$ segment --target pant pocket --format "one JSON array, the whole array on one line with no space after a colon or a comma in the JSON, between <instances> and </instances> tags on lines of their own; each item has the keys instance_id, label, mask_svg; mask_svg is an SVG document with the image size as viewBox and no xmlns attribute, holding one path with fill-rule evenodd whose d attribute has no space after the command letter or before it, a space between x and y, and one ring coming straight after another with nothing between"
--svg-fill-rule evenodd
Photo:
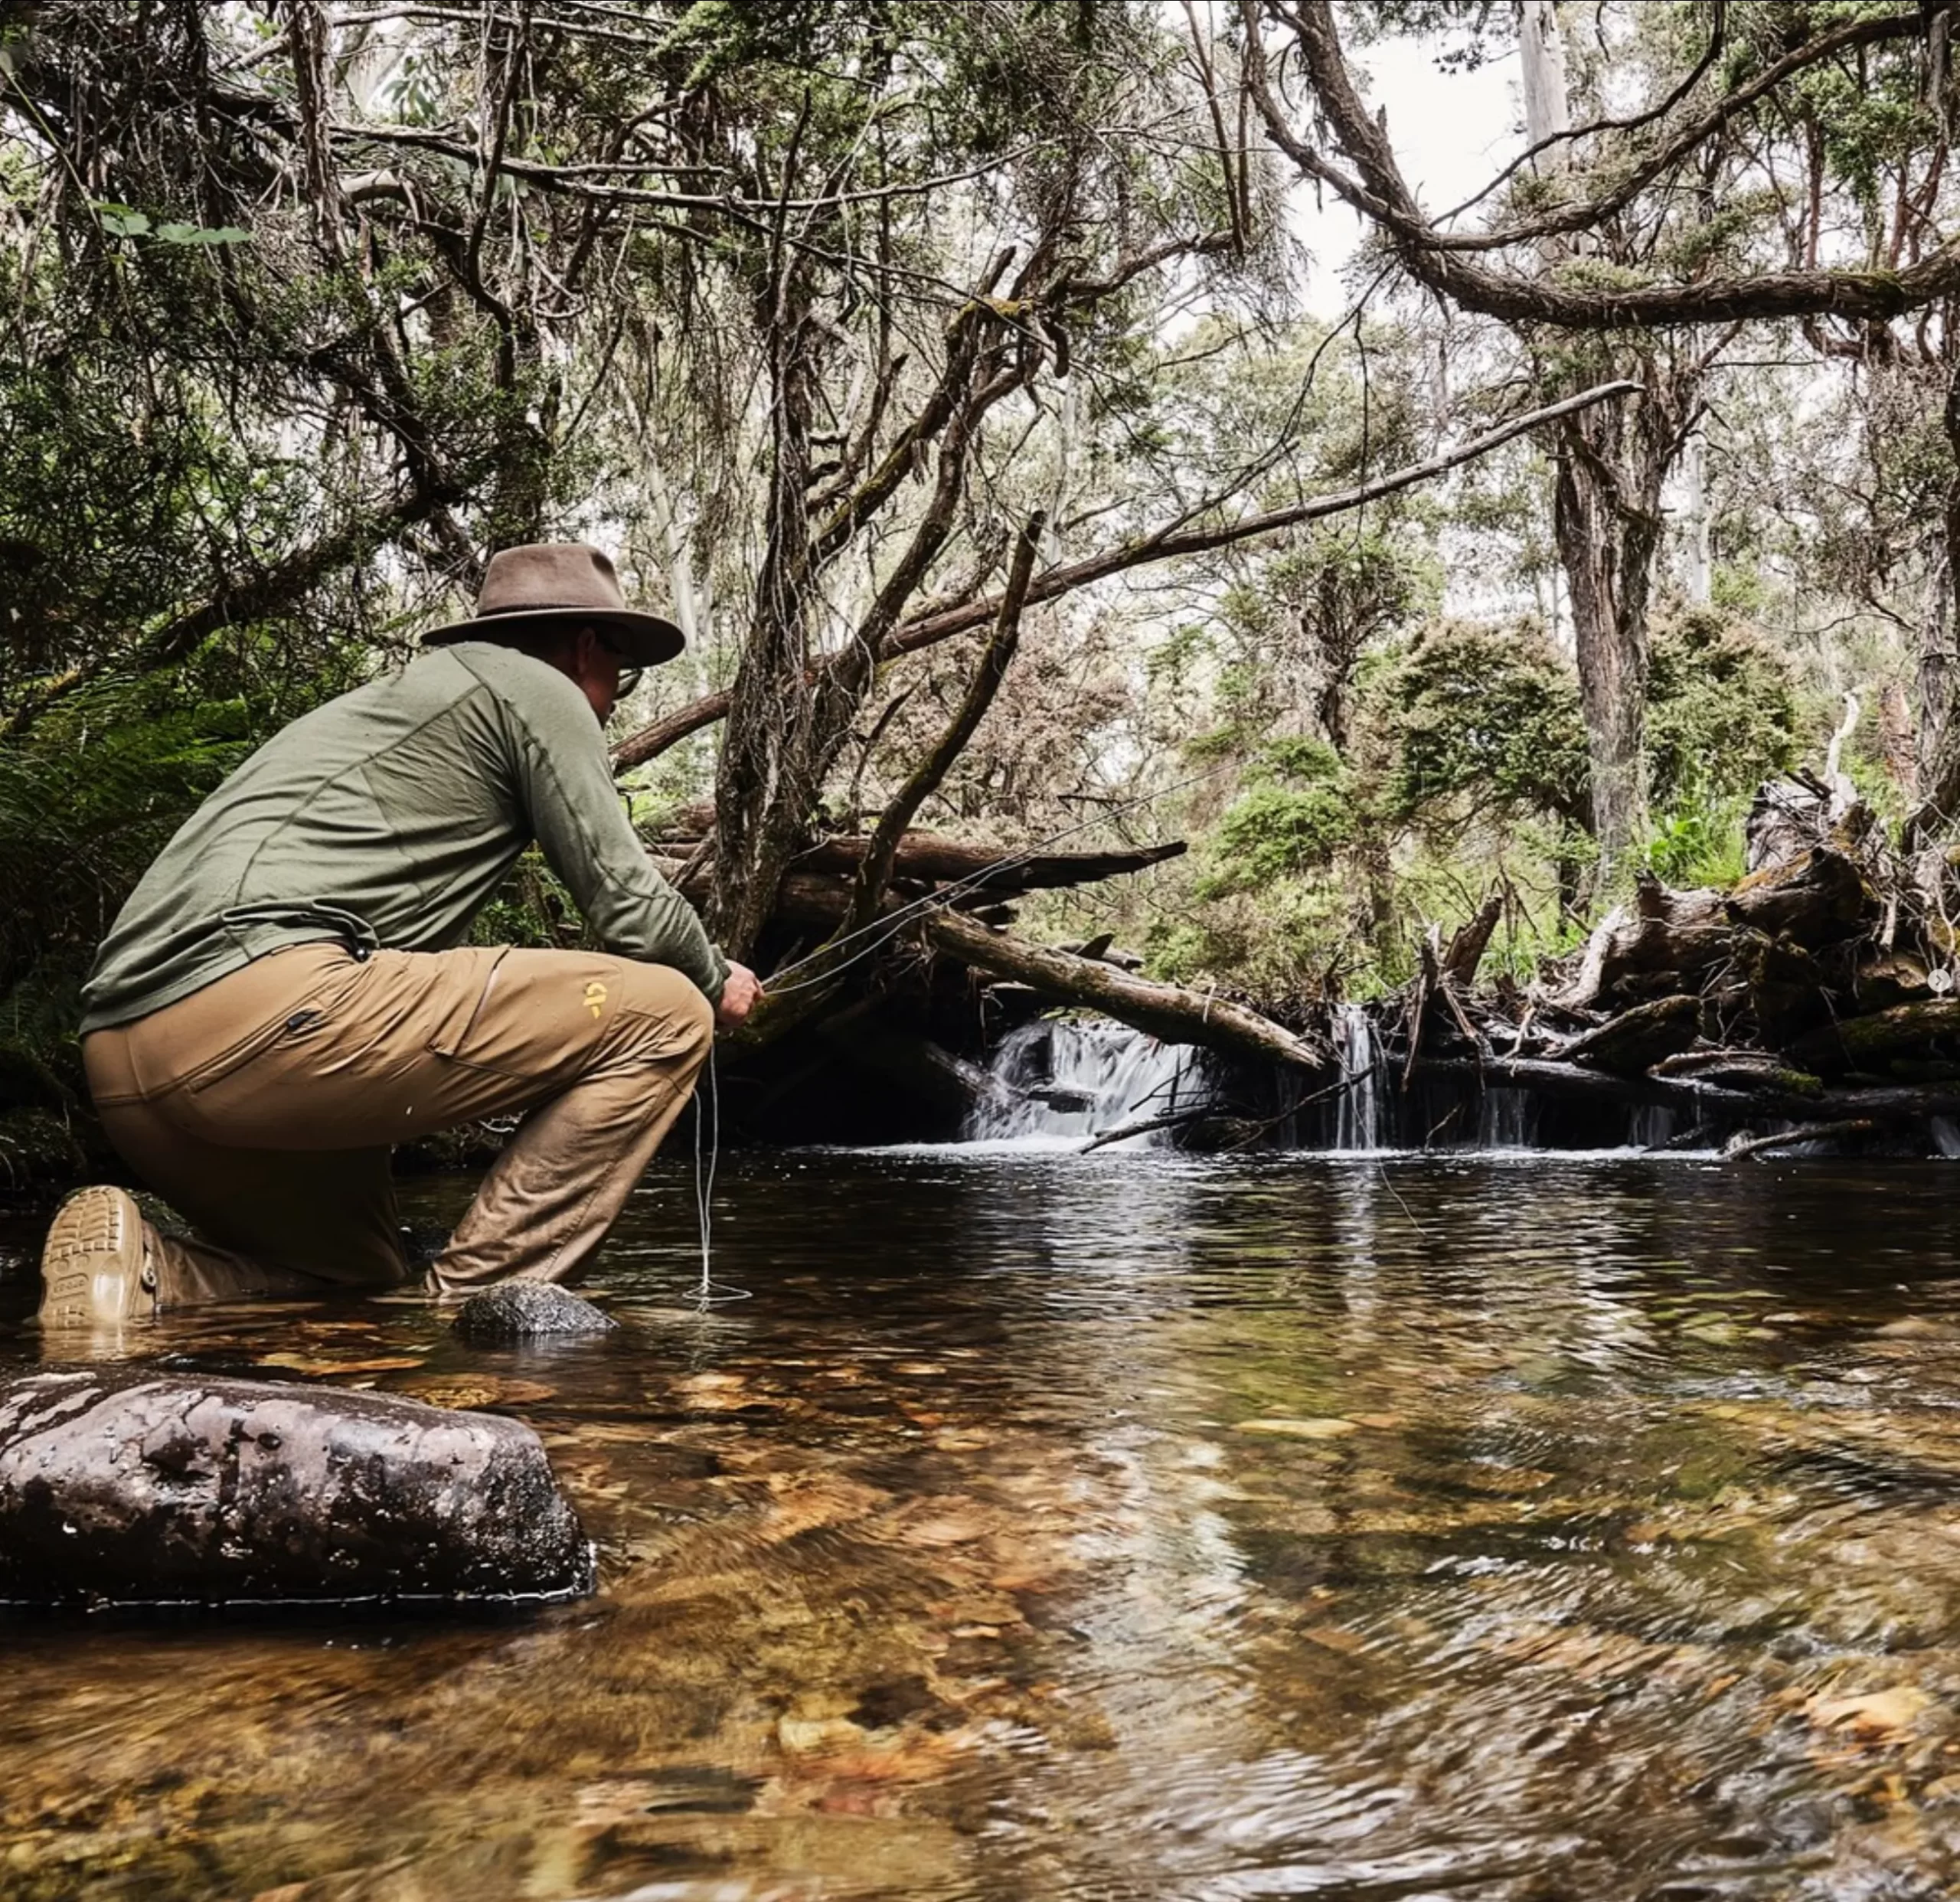
<instances>
[{"instance_id":1,"label":"pant pocket","mask_svg":"<svg viewBox=\"0 0 1960 1902\"><path fill-rule=\"evenodd\" d=\"M494 952L467 1007L459 1008L427 1044L431 1052L472 1069L520 1083L534 1083L578 1067L600 1034L602 1023L614 1012L622 989L618 962L600 956L508 948Z\"/></svg>"},{"instance_id":2,"label":"pant pocket","mask_svg":"<svg viewBox=\"0 0 1960 1902\"><path fill-rule=\"evenodd\" d=\"M292 1056L331 1034L337 1007L362 975L362 966L345 953L283 974L256 964L131 1028L129 1060L146 1100L172 1096L197 1100L244 1077L282 1054ZM280 962L276 956L261 962L267 968Z\"/></svg>"}]
</instances>

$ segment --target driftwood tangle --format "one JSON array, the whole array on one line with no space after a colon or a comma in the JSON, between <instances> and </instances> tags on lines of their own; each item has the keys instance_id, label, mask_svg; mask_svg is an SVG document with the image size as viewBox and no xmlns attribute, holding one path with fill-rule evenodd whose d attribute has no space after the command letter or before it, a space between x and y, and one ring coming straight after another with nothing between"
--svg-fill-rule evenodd
<instances>
[{"instance_id":1,"label":"driftwood tangle","mask_svg":"<svg viewBox=\"0 0 1960 1902\"><path fill-rule=\"evenodd\" d=\"M1749 822L1747 874L1731 889L1675 891L1645 875L1564 969L1526 988L1506 979L1478 991L1475 976L1504 907L1494 892L1452 939L1428 934L1413 992L1377 1020L1381 1059L1404 1090L1433 1077L1579 1101L1671 1109L1706 1140L1729 1142L1733 1155L1762 1154L1809 1139L1896 1139L1937 1116L1960 1116L1960 998L1943 995L1959 948L1944 922L1903 890L1867 816L1801 777L1763 789ZM1183 851L1181 842L1131 850L1027 852L911 831L897 843L887 912L910 908L893 941L918 945L990 979L1109 1015L1167 1041L1195 1044L1339 1082L1332 1038L1284 1025L1242 1002L1142 978L1101 939L1074 953L1036 944L1005 930L1014 897L1143 870ZM778 917L805 935L837 930L868 841L843 835L819 842L800 856L782 891ZM652 848L665 869L684 884L714 815L698 808L681 815ZM929 1051L938 1087L976 1100L1000 1087L945 1051ZM877 1044L867 1025L843 1040L862 1064L917 1070L919 1053Z\"/></svg>"},{"instance_id":2,"label":"driftwood tangle","mask_svg":"<svg viewBox=\"0 0 1960 1902\"><path fill-rule=\"evenodd\" d=\"M1763 1155L1808 1142L1897 1141L1960 1110L1960 998L1946 995L1955 950L1942 920L1916 902L1888 860L1867 815L1818 782L1799 778L1763 788L1748 825L1746 875L1730 890L1671 891L1648 876L1596 930L1566 974L1524 995L1477 1002L1475 1039L1433 1028L1428 1044L1407 1054L1406 1074L1465 1077L1554 1096L1673 1109L1733 1157Z\"/></svg>"}]
</instances>

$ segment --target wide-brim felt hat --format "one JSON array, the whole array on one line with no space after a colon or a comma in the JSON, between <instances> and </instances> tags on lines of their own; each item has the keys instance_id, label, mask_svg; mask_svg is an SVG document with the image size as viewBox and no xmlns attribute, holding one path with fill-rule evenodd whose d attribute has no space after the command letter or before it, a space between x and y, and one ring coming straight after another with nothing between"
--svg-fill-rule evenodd
<instances>
[{"instance_id":1,"label":"wide-brim felt hat","mask_svg":"<svg viewBox=\"0 0 1960 1902\"><path fill-rule=\"evenodd\" d=\"M612 559L599 548L581 544L541 544L503 549L492 556L486 568L474 617L438 627L421 636L424 647L481 639L495 639L511 623L579 623L602 629L629 666L658 665L678 655L687 645L681 629L668 619L627 606Z\"/></svg>"}]
</instances>

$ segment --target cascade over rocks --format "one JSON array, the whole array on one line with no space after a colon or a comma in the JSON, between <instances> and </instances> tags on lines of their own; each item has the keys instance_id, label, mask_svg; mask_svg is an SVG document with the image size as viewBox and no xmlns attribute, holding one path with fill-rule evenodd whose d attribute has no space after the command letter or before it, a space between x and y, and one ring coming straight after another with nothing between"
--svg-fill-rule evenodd
<instances>
[{"instance_id":1,"label":"cascade over rocks","mask_svg":"<svg viewBox=\"0 0 1960 1902\"><path fill-rule=\"evenodd\" d=\"M335 1603L369 1600L493 1604L577 1597L593 1589L591 1551L534 1432L519 1422L390 1397L315 1386L212 1377L126 1367L41 1371L0 1384L0 1600L21 1603Z\"/></svg>"},{"instance_id":2,"label":"cascade over rocks","mask_svg":"<svg viewBox=\"0 0 1960 1902\"><path fill-rule=\"evenodd\" d=\"M808 1139L782 1106L803 1101L828 1137L840 1070L856 1073L860 1103L886 1096L937 1134L1018 1120L1043 1105L1039 1089L970 1061L1014 1025L1057 1005L1093 1011L1168 1044L1207 1048L1243 1086L1213 1107L1150 1115L1109 1137L1216 1126L1234 1144L1331 1137L1334 1146L1519 1139L1540 1101L1558 1103L1560 1124L1599 1142L1727 1143L1740 1155L1788 1146L1789 1122L1834 1140L1926 1146L1931 1119L1960 1114L1960 1005L1944 996L1959 949L1944 920L1960 909L1904 877L1851 789L1797 775L1760 789L1746 828L1747 872L1731 889L1673 890L1647 874L1575 955L1524 986L1507 977L1480 989L1476 974L1504 905L1495 891L1448 943L1432 929L1407 994L1364 1006L1303 1002L1270 1013L1245 1000L1144 979L1105 935L1070 950L1033 943L1008 930L1021 894L1142 871L1181 847L1030 855L913 832L900 841L887 908L900 914L868 949L847 943L837 966L858 976L815 1011L813 979L799 972L789 1012L731 1047L731 1112L740 1125ZM792 964L842 921L864 840L838 836L809 848L785 884L776 924ZM684 885L713 812L687 813L652 849ZM773 1069L738 1070L779 1039ZM857 1139L892 1139L873 1113ZM1351 1131L1366 1102L1367 1136Z\"/></svg>"}]
</instances>

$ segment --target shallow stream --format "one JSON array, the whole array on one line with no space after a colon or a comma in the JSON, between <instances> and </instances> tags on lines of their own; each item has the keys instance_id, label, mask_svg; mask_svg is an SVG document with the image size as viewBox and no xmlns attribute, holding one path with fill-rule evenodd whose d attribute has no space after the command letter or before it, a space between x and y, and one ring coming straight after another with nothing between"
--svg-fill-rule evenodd
<instances>
[{"instance_id":1,"label":"shallow stream","mask_svg":"<svg viewBox=\"0 0 1960 1902\"><path fill-rule=\"evenodd\" d=\"M727 1158L717 1191L717 1275L750 1298L697 1312L691 1183L663 1168L639 1192L593 1286L628 1328L598 1346L466 1351L420 1302L185 1313L131 1341L181 1365L336 1381L517 1413L542 1433L602 1554L599 1598L501 1623L19 1622L0 1629L0 1895L303 1902L815 1902L815 1897L1227 1902L1229 1898L1929 1899L1960 1887L1960 1181L1949 1165L1720 1164L1637 1159L1236 1159L978 1149ZM0 1287L0 1358L33 1361L23 1224ZM452 1216L466 1182L413 1185L413 1216Z\"/></svg>"}]
</instances>

